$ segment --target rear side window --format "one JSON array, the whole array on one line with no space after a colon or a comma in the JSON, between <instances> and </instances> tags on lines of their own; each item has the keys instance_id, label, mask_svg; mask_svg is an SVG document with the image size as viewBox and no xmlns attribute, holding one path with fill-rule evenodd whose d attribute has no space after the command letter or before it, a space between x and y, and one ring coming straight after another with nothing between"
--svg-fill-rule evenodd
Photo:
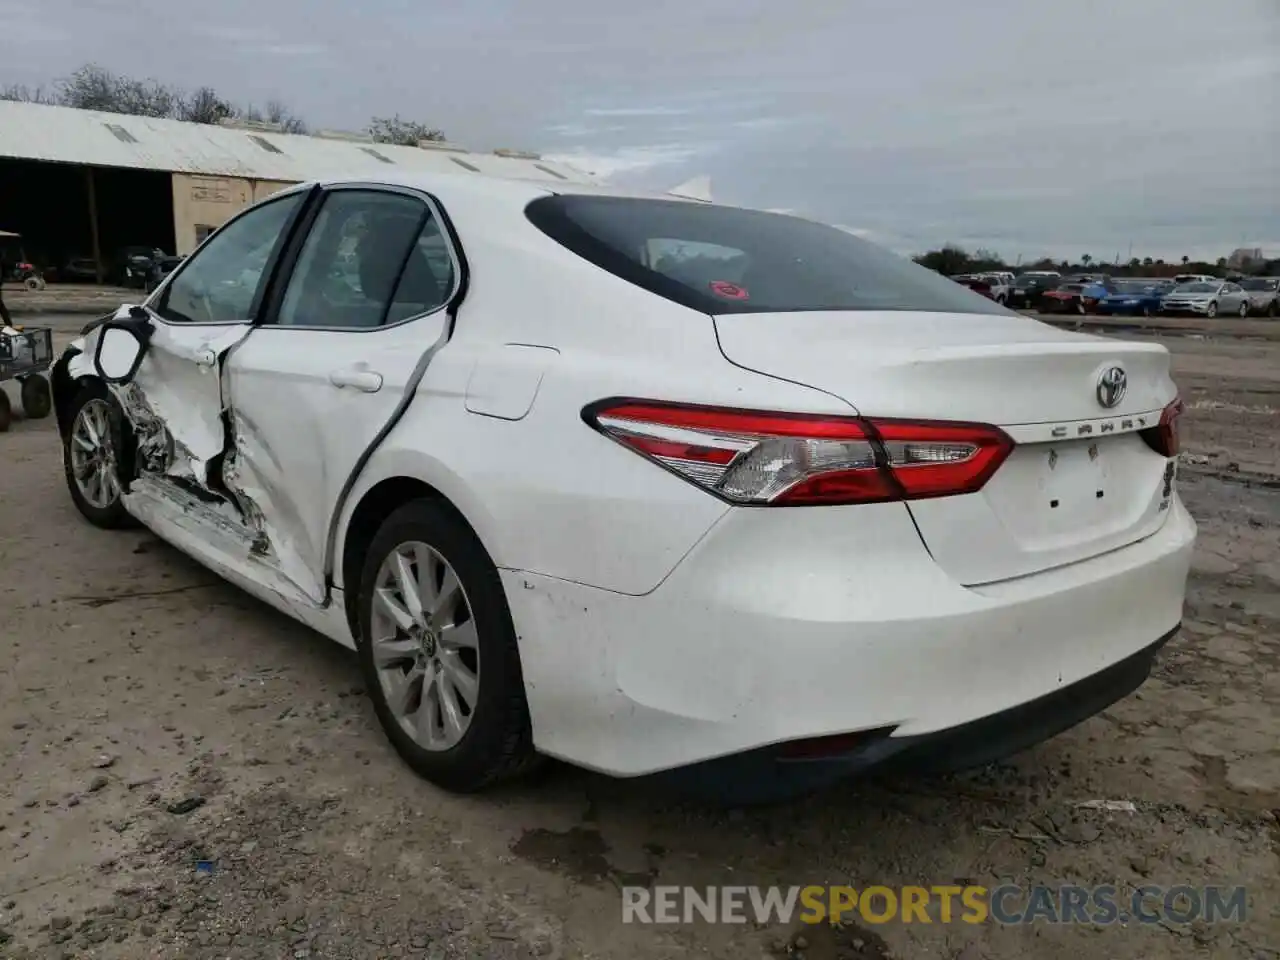
<instances>
[{"instance_id":1,"label":"rear side window","mask_svg":"<svg viewBox=\"0 0 1280 960\"><path fill-rule=\"evenodd\" d=\"M653 199L562 195L536 199L525 210L531 222L554 240L599 267L646 290L687 307L710 314L818 311L908 311L1007 314L1004 308L945 277L840 229L796 217L699 203Z\"/></svg>"}]
</instances>

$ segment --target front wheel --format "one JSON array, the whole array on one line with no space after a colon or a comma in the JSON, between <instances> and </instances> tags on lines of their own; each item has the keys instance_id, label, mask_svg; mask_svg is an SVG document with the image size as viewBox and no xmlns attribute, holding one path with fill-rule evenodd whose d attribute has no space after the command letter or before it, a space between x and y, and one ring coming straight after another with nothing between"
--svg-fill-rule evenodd
<instances>
[{"instance_id":1,"label":"front wheel","mask_svg":"<svg viewBox=\"0 0 1280 960\"><path fill-rule=\"evenodd\" d=\"M1216 302L1212 302L1207 306L1206 315L1209 318L1216 318L1218 311L1218 306Z\"/></svg>"},{"instance_id":2,"label":"front wheel","mask_svg":"<svg viewBox=\"0 0 1280 960\"><path fill-rule=\"evenodd\" d=\"M365 558L359 593L359 658L379 722L401 758L422 777L454 792L473 792L523 772L536 760L516 635L497 568L471 530L451 509L439 502L423 498L400 507L381 525Z\"/></svg>"},{"instance_id":3,"label":"front wheel","mask_svg":"<svg viewBox=\"0 0 1280 960\"><path fill-rule=\"evenodd\" d=\"M1249 314L1249 304L1247 300L1241 303L1238 314L1241 318L1247 318Z\"/></svg>"},{"instance_id":4,"label":"front wheel","mask_svg":"<svg viewBox=\"0 0 1280 960\"><path fill-rule=\"evenodd\" d=\"M115 529L133 526L135 522L122 503L121 461L126 434L122 411L104 384L95 380L88 380L72 402L69 414L69 426L64 439L64 472L70 495L78 510L94 525L102 528Z\"/></svg>"},{"instance_id":5,"label":"front wheel","mask_svg":"<svg viewBox=\"0 0 1280 960\"><path fill-rule=\"evenodd\" d=\"M1268 304L1267 313L1267 317L1273 319L1277 317L1278 313L1280 313L1280 306L1275 299Z\"/></svg>"},{"instance_id":6,"label":"front wheel","mask_svg":"<svg viewBox=\"0 0 1280 960\"><path fill-rule=\"evenodd\" d=\"M1087 311L1085 305L1082 300L1076 302L1076 312L1081 315L1087 314Z\"/></svg>"}]
</instances>

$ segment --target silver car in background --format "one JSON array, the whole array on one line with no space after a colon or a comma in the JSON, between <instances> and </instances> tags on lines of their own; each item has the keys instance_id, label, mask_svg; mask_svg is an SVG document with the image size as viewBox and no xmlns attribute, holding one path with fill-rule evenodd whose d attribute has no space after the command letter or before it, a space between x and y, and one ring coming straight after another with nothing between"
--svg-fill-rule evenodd
<instances>
[{"instance_id":1,"label":"silver car in background","mask_svg":"<svg viewBox=\"0 0 1280 960\"><path fill-rule=\"evenodd\" d=\"M1239 284L1215 280L1187 283L1177 286L1160 302L1161 313L1192 313L1212 318L1221 315L1247 316L1250 309L1250 300Z\"/></svg>"},{"instance_id":2,"label":"silver car in background","mask_svg":"<svg viewBox=\"0 0 1280 960\"><path fill-rule=\"evenodd\" d=\"M1242 279L1239 284L1246 294L1249 302L1249 312L1274 318L1280 315L1280 278L1272 277L1254 277Z\"/></svg>"}]
</instances>

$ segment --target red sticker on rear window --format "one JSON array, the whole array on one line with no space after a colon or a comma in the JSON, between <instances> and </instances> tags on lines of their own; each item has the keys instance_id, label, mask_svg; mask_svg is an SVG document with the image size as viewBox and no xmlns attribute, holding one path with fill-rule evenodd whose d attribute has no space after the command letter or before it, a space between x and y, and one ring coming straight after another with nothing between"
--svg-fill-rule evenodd
<instances>
[{"instance_id":1,"label":"red sticker on rear window","mask_svg":"<svg viewBox=\"0 0 1280 960\"><path fill-rule=\"evenodd\" d=\"M711 290L719 296L728 299L744 301L750 298L748 292L743 286L727 281L711 281L710 286Z\"/></svg>"}]
</instances>

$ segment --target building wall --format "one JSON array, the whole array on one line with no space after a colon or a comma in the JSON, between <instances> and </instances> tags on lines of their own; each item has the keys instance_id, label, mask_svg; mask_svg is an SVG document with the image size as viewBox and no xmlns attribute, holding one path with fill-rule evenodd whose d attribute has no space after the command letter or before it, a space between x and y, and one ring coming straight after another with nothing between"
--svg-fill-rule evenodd
<instances>
[{"instance_id":1,"label":"building wall","mask_svg":"<svg viewBox=\"0 0 1280 960\"><path fill-rule=\"evenodd\" d=\"M174 222L176 254L185 255L193 251L206 236L247 206L293 184L284 182L231 177L208 176L174 173L172 177Z\"/></svg>"}]
</instances>

